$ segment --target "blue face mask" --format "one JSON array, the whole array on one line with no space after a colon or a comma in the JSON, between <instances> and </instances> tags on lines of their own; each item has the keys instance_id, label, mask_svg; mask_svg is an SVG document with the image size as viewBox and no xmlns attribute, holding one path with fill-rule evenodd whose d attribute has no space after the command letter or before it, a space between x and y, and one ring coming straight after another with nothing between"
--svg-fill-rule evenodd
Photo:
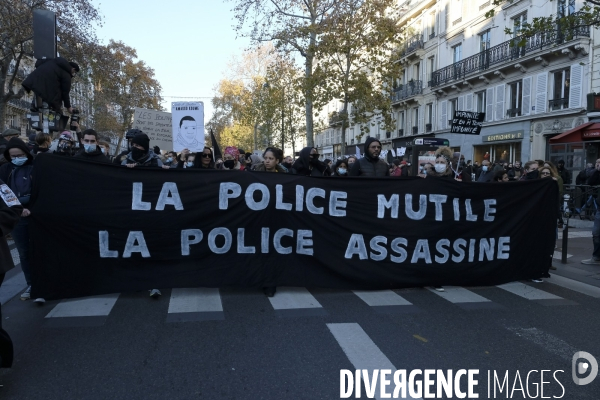
<instances>
[{"instance_id":1,"label":"blue face mask","mask_svg":"<svg viewBox=\"0 0 600 400\"><path fill-rule=\"evenodd\" d=\"M195 164L192 162L187 162L186 165L187 167L191 167Z\"/></svg>"},{"instance_id":2,"label":"blue face mask","mask_svg":"<svg viewBox=\"0 0 600 400\"><path fill-rule=\"evenodd\" d=\"M13 158L11 161L14 165L18 166L22 166L27 160L27 157L21 157L17 158Z\"/></svg>"},{"instance_id":3,"label":"blue face mask","mask_svg":"<svg viewBox=\"0 0 600 400\"><path fill-rule=\"evenodd\" d=\"M105 153L106 155L106 151L104 147L103 148L102 146L101 151L104 155Z\"/></svg>"},{"instance_id":4,"label":"blue face mask","mask_svg":"<svg viewBox=\"0 0 600 400\"><path fill-rule=\"evenodd\" d=\"M167 158L166 162L171 162L174 160L172 159L174 158L170 157L168 158Z\"/></svg>"},{"instance_id":5,"label":"blue face mask","mask_svg":"<svg viewBox=\"0 0 600 400\"><path fill-rule=\"evenodd\" d=\"M488 166L482 166L482 170L485 172L489 171L488 170Z\"/></svg>"},{"instance_id":6,"label":"blue face mask","mask_svg":"<svg viewBox=\"0 0 600 400\"><path fill-rule=\"evenodd\" d=\"M96 149L96 144L90 144L84 143L84 146L85 152L90 153L95 151Z\"/></svg>"}]
</instances>

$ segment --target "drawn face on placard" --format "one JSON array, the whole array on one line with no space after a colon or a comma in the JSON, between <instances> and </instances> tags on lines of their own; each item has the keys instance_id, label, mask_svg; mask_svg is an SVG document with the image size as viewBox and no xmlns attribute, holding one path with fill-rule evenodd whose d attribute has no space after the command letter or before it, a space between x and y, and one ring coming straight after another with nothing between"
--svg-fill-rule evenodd
<instances>
[{"instance_id":1,"label":"drawn face on placard","mask_svg":"<svg viewBox=\"0 0 600 400\"><path fill-rule=\"evenodd\" d=\"M186 116L181 119L180 123L179 132L179 136L184 140L189 143L193 142L196 138L197 126L195 119L190 116Z\"/></svg>"}]
</instances>

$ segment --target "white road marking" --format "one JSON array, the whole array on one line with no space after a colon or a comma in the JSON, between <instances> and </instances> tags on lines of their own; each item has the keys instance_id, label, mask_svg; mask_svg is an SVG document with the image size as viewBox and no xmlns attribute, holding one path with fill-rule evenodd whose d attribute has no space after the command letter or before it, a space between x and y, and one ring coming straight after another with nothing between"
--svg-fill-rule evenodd
<instances>
[{"instance_id":1,"label":"white road marking","mask_svg":"<svg viewBox=\"0 0 600 400\"><path fill-rule=\"evenodd\" d=\"M562 252L560 251L555 250L553 256L554 259L562 259ZM567 253L567 258L571 258L573 255Z\"/></svg>"},{"instance_id":2,"label":"white road marking","mask_svg":"<svg viewBox=\"0 0 600 400\"><path fill-rule=\"evenodd\" d=\"M305 287L277 287L277 291L274 297L270 297L268 298L271 303L272 307L276 310L298 309L317 308L322 308L321 304L316 299Z\"/></svg>"},{"instance_id":3,"label":"white road marking","mask_svg":"<svg viewBox=\"0 0 600 400\"><path fill-rule=\"evenodd\" d=\"M545 279L549 282L580 293L596 298L600 298L600 288L581 282L554 274L549 278Z\"/></svg>"},{"instance_id":4,"label":"white road marking","mask_svg":"<svg viewBox=\"0 0 600 400\"><path fill-rule=\"evenodd\" d=\"M452 303L471 303L490 302L490 300L466 289L461 287L444 286L445 292L439 292L431 288L427 288L432 292L448 301Z\"/></svg>"},{"instance_id":5,"label":"white road marking","mask_svg":"<svg viewBox=\"0 0 600 400\"><path fill-rule=\"evenodd\" d=\"M529 300L535 300L562 299L562 298L553 294L537 289L533 287L520 282L512 282L502 285L498 285L497 287Z\"/></svg>"},{"instance_id":6,"label":"white road marking","mask_svg":"<svg viewBox=\"0 0 600 400\"><path fill-rule=\"evenodd\" d=\"M363 291L355 290L353 292L362 300L369 306L396 306L413 305L411 303L393 291L391 290Z\"/></svg>"},{"instance_id":7,"label":"white road marking","mask_svg":"<svg viewBox=\"0 0 600 400\"><path fill-rule=\"evenodd\" d=\"M63 300L58 304L47 314L45 318L72 317L108 316L116 302L120 294L116 294L112 294Z\"/></svg>"},{"instance_id":8,"label":"white road marking","mask_svg":"<svg viewBox=\"0 0 600 400\"><path fill-rule=\"evenodd\" d=\"M507 327L507 329L513 332L518 336L522 337L540 346L546 350L570 362L573 356L578 350L564 341L550 334L544 332L536 328L515 328Z\"/></svg>"},{"instance_id":9,"label":"white road marking","mask_svg":"<svg viewBox=\"0 0 600 400\"><path fill-rule=\"evenodd\" d=\"M220 293L218 288L174 288L171 292L171 296L169 304L168 313L179 313L202 312L222 312L223 310Z\"/></svg>"}]
</instances>

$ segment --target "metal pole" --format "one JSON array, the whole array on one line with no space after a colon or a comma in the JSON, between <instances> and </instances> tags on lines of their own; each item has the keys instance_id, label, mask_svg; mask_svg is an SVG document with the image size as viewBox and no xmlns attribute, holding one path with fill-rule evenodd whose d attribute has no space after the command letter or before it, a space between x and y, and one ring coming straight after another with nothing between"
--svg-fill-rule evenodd
<instances>
[{"instance_id":1,"label":"metal pole","mask_svg":"<svg viewBox=\"0 0 600 400\"><path fill-rule=\"evenodd\" d=\"M284 151L284 116L285 96L285 90L282 86L282 108L281 112L282 124L282 129L281 138L282 142L281 146L282 146L281 150Z\"/></svg>"},{"instance_id":2,"label":"metal pole","mask_svg":"<svg viewBox=\"0 0 600 400\"><path fill-rule=\"evenodd\" d=\"M567 260L568 238L568 228L569 222L570 212L568 211L570 195L565 193L564 198L564 208L567 219L563 223L562 251L561 258L561 264L567 264Z\"/></svg>"}]
</instances>

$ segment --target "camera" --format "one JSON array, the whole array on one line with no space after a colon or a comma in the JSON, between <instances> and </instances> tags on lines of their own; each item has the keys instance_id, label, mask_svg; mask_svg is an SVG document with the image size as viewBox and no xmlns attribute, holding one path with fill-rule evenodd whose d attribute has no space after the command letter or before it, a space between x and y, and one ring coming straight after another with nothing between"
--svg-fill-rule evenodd
<instances>
[{"instance_id":1,"label":"camera","mask_svg":"<svg viewBox=\"0 0 600 400\"><path fill-rule=\"evenodd\" d=\"M80 119L79 110L74 108L70 118L70 129L71 131L75 131L77 130L77 126L72 125L75 123L77 123L78 124Z\"/></svg>"}]
</instances>

